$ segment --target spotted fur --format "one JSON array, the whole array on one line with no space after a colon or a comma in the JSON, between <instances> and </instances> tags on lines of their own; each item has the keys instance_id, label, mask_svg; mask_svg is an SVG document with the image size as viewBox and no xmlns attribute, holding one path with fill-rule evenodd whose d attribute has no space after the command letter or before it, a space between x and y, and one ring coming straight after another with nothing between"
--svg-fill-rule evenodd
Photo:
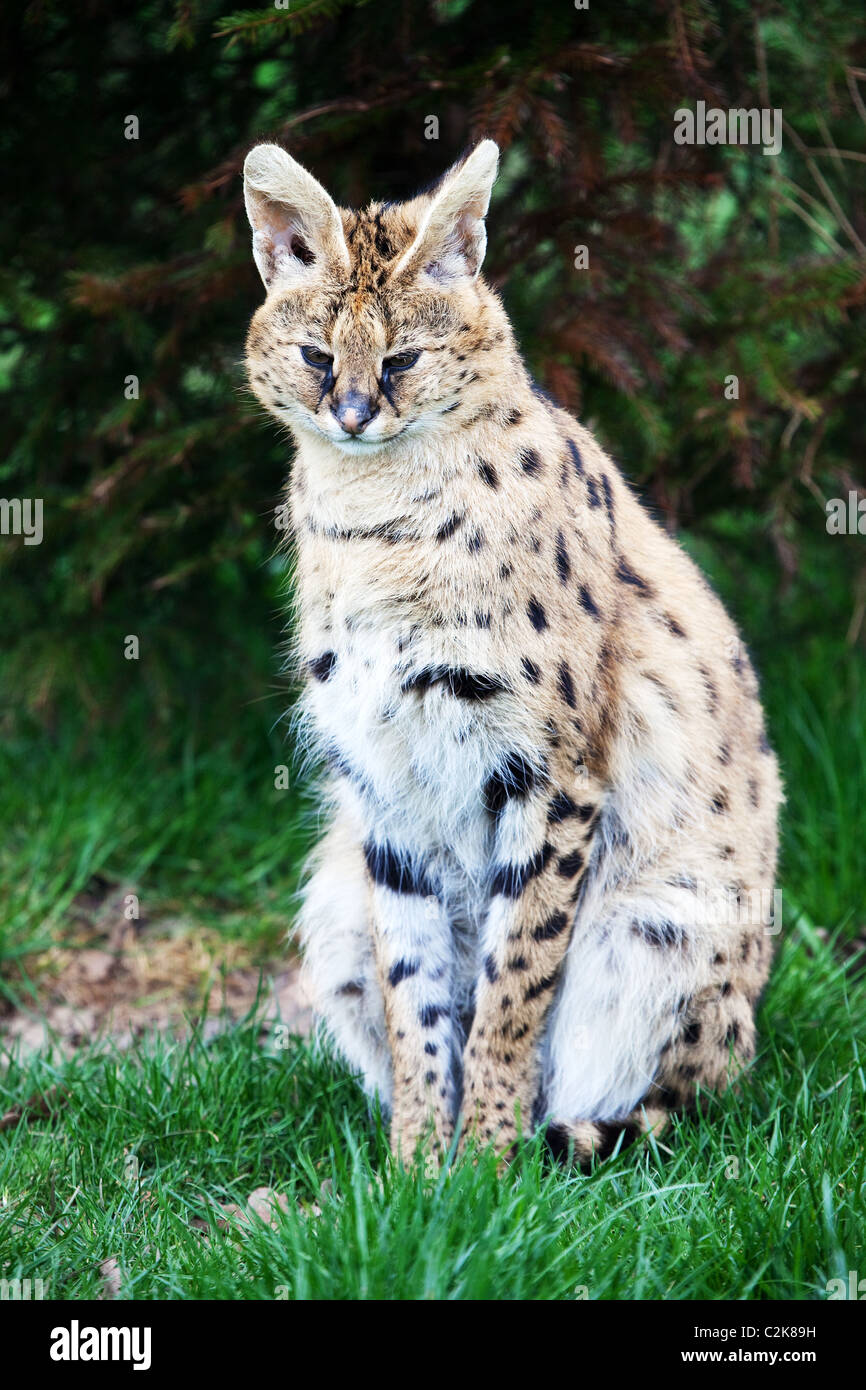
<instances>
[{"instance_id":1,"label":"spotted fur","mask_svg":"<svg viewBox=\"0 0 866 1390\"><path fill-rule=\"evenodd\" d=\"M754 672L730 619L691 561L645 511L588 430L545 398L526 373L501 301L479 275L497 148L486 140L431 191L407 203L340 211L312 176L276 146L259 146L247 157L245 195L267 299L253 317L246 348L250 384L260 402L293 433L298 448L289 489L296 551L304 730L329 769L324 790L330 814L299 916L307 976L321 1018L348 1062L391 1112L393 1146L407 1157L427 1138L439 1153L450 1144L456 1124L507 1151L519 1133L545 1123L554 1148L587 1161L661 1126L670 1110L691 1106L699 1090L721 1089L754 1052L754 1005L768 972L780 780L766 737Z\"/></svg>"}]
</instances>

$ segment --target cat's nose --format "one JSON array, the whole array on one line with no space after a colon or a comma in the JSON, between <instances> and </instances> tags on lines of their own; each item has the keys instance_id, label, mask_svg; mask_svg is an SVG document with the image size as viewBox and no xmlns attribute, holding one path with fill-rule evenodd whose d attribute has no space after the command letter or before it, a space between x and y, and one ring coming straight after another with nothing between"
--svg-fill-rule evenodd
<instances>
[{"instance_id":1,"label":"cat's nose","mask_svg":"<svg viewBox=\"0 0 866 1390\"><path fill-rule=\"evenodd\" d=\"M348 391L331 409L345 433L356 436L361 434L372 419L379 413L378 408L369 397L358 391Z\"/></svg>"}]
</instances>

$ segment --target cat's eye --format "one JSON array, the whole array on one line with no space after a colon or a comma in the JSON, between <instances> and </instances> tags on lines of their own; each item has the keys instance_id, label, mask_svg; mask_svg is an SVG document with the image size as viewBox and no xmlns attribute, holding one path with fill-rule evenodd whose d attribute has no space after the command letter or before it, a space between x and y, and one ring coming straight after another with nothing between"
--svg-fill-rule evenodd
<instances>
[{"instance_id":1,"label":"cat's eye","mask_svg":"<svg viewBox=\"0 0 866 1390\"><path fill-rule=\"evenodd\" d=\"M386 371L404 371L414 366L420 356L420 351L405 351L394 355L384 360L383 367Z\"/></svg>"},{"instance_id":2,"label":"cat's eye","mask_svg":"<svg viewBox=\"0 0 866 1390\"><path fill-rule=\"evenodd\" d=\"M301 346L300 351L305 362L312 366L319 368L326 368L330 366L333 359L329 354L317 348L310 346Z\"/></svg>"}]
</instances>

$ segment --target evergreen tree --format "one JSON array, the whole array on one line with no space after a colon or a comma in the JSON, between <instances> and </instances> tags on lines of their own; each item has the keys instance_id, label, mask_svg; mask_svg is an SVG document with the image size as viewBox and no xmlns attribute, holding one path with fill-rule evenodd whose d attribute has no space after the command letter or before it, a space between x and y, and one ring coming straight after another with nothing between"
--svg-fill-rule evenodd
<instances>
[{"instance_id":1,"label":"evergreen tree","mask_svg":"<svg viewBox=\"0 0 866 1390\"><path fill-rule=\"evenodd\" d=\"M509 0L306 0L231 13L217 0L64 3L36 0L2 10L2 146L7 188L0 225L0 382L4 436L0 496L44 499L44 542L0 537L5 662L3 703L21 698L45 713L72 690L102 717L120 680L113 654L129 626L149 635L172 690L178 670L192 689L203 665L243 666L243 615L274 604L274 511L288 462L287 442L257 420L240 371L245 324L261 297L241 197L240 169L247 148L262 137L283 143L345 203L407 195L436 178L466 146L487 133L504 150L485 272L502 290L530 365L545 389L582 414L669 523L705 529L734 508L760 514L784 572L796 568L800 529L824 530L824 500L857 488L863 477L866 272L866 43L860 15L848 2L668 0L534 6ZM783 148L774 158L755 146L677 144L676 112L706 108L782 108ZM861 552L851 537L834 543L854 589Z\"/></svg>"}]
</instances>

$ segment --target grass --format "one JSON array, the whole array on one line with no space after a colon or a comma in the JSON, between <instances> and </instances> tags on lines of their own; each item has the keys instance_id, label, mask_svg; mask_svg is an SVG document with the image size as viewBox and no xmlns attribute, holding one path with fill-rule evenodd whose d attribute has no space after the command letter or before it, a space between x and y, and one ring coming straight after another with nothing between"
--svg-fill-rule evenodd
<instances>
[{"instance_id":1,"label":"grass","mask_svg":"<svg viewBox=\"0 0 866 1390\"><path fill-rule=\"evenodd\" d=\"M486 1153L433 1179L395 1166L354 1082L334 1061L295 1039L284 1051L251 1020L213 1039L153 1037L122 1053L91 1045L69 1056L10 1057L0 1082L0 1113L59 1086L67 1100L49 1116L26 1109L0 1132L1 1277L43 1278L53 1298L91 1298L102 1292L104 1260L117 1259L121 1297L153 1299L684 1299L823 1298L828 1280L864 1268L864 1076L859 1040L866 1037L865 972L850 948L866 922L862 866L866 772L866 665L844 642L845 599L819 564L781 604L769 568L754 567L739 529L695 550L749 634L773 634L755 644L773 741L781 755L788 791L782 855L783 923L776 964L760 1010L760 1052L742 1089L711 1101L705 1118L677 1123L662 1144L624 1153L582 1176L554 1169L537 1142L528 1143L504 1177ZM257 707L216 700L212 723L197 716L156 725L140 692L94 734L74 711L48 732L18 720L0 751L0 951L7 1002L39 987L39 953L69 936L69 905L94 879L135 884L148 913L174 913L251 943L263 958L279 947L313 823L301 790L275 791L272 770L292 757ZM254 1219L240 1230L217 1224L221 1205L244 1202L260 1186L275 1190L286 1202L274 1226Z\"/></svg>"},{"instance_id":2,"label":"grass","mask_svg":"<svg viewBox=\"0 0 866 1390\"><path fill-rule=\"evenodd\" d=\"M856 1039L866 1036L866 1000L832 950L803 927L787 937L762 1012L763 1049L743 1089L713 1102L706 1118L681 1122L662 1147L624 1153L582 1176L552 1168L537 1141L528 1145L505 1177L498 1177L489 1152L433 1179L392 1164L381 1125L370 1120L357 1086L338 1066L296 1039L286 1051L261 1045L257 1028L243 1025L205 1045L199 1035L177 1044L158 1039L132 1057L89 1050L64 1063L44 1057L11 1066L2 1087L5 1106L62 1084L69 1099L51 1118L25 1118L3 1135L0 1183L5 1208L4 1277L43 1278L52 1298L94 1298L102 1289L101 1263L116 1258L124 1297L143 1299L651 1299L822 1298L829 1279L863 1267L864 1154L862 1123L866 1086ZM218 1204L239 1203L264 1184L287 1196L287 1208L274 1227L257 1220L241 1234L217 1227Z\"/></svg>"},{"instance_id":3,"label":"grass","mask_svg":"<svg viewBox=\"0 0 866 1390\"><path fill-rule=\"evenodd\" d=\"M733 613L749 643L759 671L770 739L780 760L788 800L782 816L780 879L787 916L792 922L802 909L815 924L853 937L863 932L866 921L866 888L863 871L863 849L866 827L862 790L866 783L866 665L862 642L856 649L845 641L853 601L843 572L827 562L825 535L802 542L802 571L789 590L780 590L776 567L761 561L762 529L756 518L729 516L720 522L713 543L687 544Z\"/></svg>"},{"instance_id":4,"label":"grass","mask_svg":"<svg viewBox=\"0 0 866 1390\"><path fill-rule=\"evenodd\" d=\"M132 709L122 724L102 730L97 744L81 741L78 729L63 724L50 740L27 730L6 740L0 758L3 797L0 845L0 963L18 962L27 970L28 958L50 946L58 937L73 900L96 878L135 884L144 914L174 914L248 938L263 952L276 949L285 933L299 871L313 828L310 808L298 789L276 790L274 767L291 763L291 753L259 720L241 717L233 739L188 730L155 751L152 741L140 737L148 722ZM0 995L17 997L10 974L0 981Z\"/></svg>"}]
</instances>

